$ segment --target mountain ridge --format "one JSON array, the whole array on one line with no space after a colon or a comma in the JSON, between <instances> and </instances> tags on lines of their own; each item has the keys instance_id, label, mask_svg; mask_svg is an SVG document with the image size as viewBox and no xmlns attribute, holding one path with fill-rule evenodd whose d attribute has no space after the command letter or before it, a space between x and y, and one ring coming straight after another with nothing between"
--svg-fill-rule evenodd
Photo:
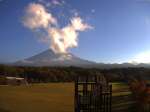
<instances>
[{"instance_id":1,"label":"mountain ridge","mask_svg":"<svg viewBox=\"0 0 150 112\"><path fill-rule=\"evenodd\" d=\"M20 60L10 65L19 66L32 66L43 67L41 66L54 67L56 66L61 67L66 67L73 66L77 67L92 68L111 69L109 68L123 68L134 67L132 68L139 67L150 68L150 64L146 63L135 63L137 64L131 63L124 63L120 64L116 63L111 64L101 63L96 63L96 62L83 59L80 58L76 56L71 53L56 53L49 49L47 50L46 50L38 54L22 60Z\"/></svg>"},{"instance_id":2,"label":"mountain ridge","mask_svg":"<svg viewBox=\"0 0 150 112\"><path fill-rule=\"evenodd\" d=\"M42 52L38 54L22 60L16 61L18 62L13 63L13 65L20 66L78 66L80 67L85 66L89 66L97 63L95 62L90 61L83 59L82 59L70 53L56 53L49 49L47 50Z\"/></svg>"}]
</instances>

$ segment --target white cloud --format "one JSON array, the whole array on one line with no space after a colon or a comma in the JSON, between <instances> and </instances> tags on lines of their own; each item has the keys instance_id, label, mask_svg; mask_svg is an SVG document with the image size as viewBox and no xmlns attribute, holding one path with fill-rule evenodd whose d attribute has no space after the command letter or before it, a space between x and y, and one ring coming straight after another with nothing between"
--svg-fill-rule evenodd
<instances>
[{"instance_id":1,"label":"white cloud","mask_svg":"<svg viewBox=\"0 0 150 112\"><path fill-rule=\"evenodd\" d=\"M74 29L78 31L83 31L87 29L91 29L94 28L89 25L85 23L83 23L83 20L79 17L75 17L71 19L71 23Z\"/></svg>"},{"instance_id":2,"label":"white cloud","mask_svg":"<svg viewBox=\"0 0 150 112\"><path fill-rule=\"evenodd\" d=\"M39 3L41 3L47 7L53 7L58 6L62 6L66 3L65 2L64 0L38 0Z\"/></svg>"},{"instance_id":3,"label":"white cloud","mask_svg":"<svg viewBox=\"0 0 150 112\"><path fill-rule=\"evenodd\" d=\"M53 17L51 13L48 13L43 5L34 3L31 3L26 9L26 14L23 19L23 24L27 27L31 29L41 28L45 28L49 26L50 25L56 25L57 23L57 22L56 18Z\"/></svg>"},{"instance_id":4,"label":"white cloud","mask_svg":"<svg viewBox=\"0 0 150 112\"><path fill-rule=\"evenodd\" d=\"M77 47L78 45L78 38L79 32L84 31L88 29L92 29L93 27L83 21L79 16L74 16L76 17L71 18L70 23L62 28L57 27L58 22L57 21L57 20L52 14L48 12L44 6L40 4L31 3L28 7L27 7L25 16L23 20L23 24L30 29L35 31L36 28L36 31L42 31L38 29L41 29L45 31L48 35L42 38L40 38L41 41L46 43L50 43L50 47L54 52L59 53L66 53L69 48ZM45 38L46 37L48 38Z\"/></svg>"},{"instance_id":5,"label":"white cloud","mask_svg":"<svg viewBox=\"0 0 150 112\"><path fill-rule=\"evenodd\" d=\"M66 26L61 29L57 28L51 28L48 30L49 34L49 37L51 37L51 49L52 49L56 52L63 52L63 53L67 52L68 48L70 48L77 47L78 45L78 37L79 31L84 31L88 29L89 29L93 28L89 25L85 23L83 23L83 20L79 17L75 17L71 19L71 24L70 24Z\"/></svg>"},{"instance_id":6,"label":"white cloud","mask_svg":"<svg viewBox=\"0 0 150 112\"><path fill-rule=\"evenodd\" d=\"M61 5L61 2L57 0L52 0L52 4L57 5Z\"/></svg>"},{"instance_id":7,"label":"white cloud","mask_svg":"<svg viewBox=\"0 0 150 112\"><path fill-rule=\"evenodd\" d=\"M137 63L150 63L150 51L145 51L143 52L142 52L136 55L131 59L130 60L129 62L134 63L132 62Z\"/></svg>"}]
</instances>

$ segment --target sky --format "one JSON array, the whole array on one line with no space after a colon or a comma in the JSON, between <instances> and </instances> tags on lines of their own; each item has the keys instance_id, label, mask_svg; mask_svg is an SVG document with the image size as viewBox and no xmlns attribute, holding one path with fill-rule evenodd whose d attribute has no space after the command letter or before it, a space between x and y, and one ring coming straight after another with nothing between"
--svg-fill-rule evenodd
<instances>
[{"instance_id":1,"label":"sky","mask_svg":"<svg viewBox=\"0 0 150 112\"><path fill-rule=\"evenodd\" d=\"M0 62L3 63L13 62L22 59L32 56L50 48L52 48L55 50L59 48L57 51L70 52L79 57L90 60L98 62L111 63L136 62L150 63L150 0L0 0ZM46 14L50 15L57 20L56 24L48 22L48 26L42 26L39 22L37 27L31 27L27 20L29 19L33 19L33 16L30 16L28 10L30 6L35 4L42 6L46 12ZM64 34L64 28L71 28L74 35L74 40L70 41L69 45L65 43L65 49L61 50L60 49L59 46L54 47L52 46L58 43L52 43L55 42L55 37L50 29L57 29L57 33ZM78 18L81 20L80 29L75 28L76 24L74 25L72 21ZM59 40L64 39L67 43L66 36L71 35L67 33Z\"/></svg>"}]
</instances>

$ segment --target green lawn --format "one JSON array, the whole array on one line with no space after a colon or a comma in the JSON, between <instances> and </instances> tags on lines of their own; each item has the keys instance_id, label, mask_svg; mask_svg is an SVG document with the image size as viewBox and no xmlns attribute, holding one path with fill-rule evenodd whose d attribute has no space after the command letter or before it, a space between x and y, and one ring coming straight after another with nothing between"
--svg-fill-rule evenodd
<instances>
[{"instance_id":1,"label":"green lawn","mask_svg":"<svg viewBox=\"0 0 150 112\"><path fill-rule=\"evenodd\" d=\"M74 84L72 83L50 83L48 84L37 84L26 86L0 86L0 112L73 112L74 110ZM130 92L124 89L128 87L124 84L114 83L112 87L113 87L113 91L121 90L119 88L123 87L123 91L115 92L114 91L113 96L130 94Z\"/></svg>"}]
</instances>

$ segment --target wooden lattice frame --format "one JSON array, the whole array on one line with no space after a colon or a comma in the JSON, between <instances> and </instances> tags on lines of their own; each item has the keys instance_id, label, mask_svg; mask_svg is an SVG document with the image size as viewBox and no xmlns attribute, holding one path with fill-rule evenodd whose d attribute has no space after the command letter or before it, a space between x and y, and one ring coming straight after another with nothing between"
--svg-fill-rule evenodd
<instances>
[{"instance_id":1,"label":"wooden lattice frame","mask_svg":"<svg viewBox=\"0 0 150 112\"><path fill-rule=\"evenodd\" d=\"M104 77L100 75L99 76L95 75L96 76L89 76L85 75L83 76L79 76L76 78L75 85L75 112L111 112L111 107L112 91L112 86L107 83L107 84L102 82L101 78L103 77L104 80Z\"/></svg>"}]
</instances>

